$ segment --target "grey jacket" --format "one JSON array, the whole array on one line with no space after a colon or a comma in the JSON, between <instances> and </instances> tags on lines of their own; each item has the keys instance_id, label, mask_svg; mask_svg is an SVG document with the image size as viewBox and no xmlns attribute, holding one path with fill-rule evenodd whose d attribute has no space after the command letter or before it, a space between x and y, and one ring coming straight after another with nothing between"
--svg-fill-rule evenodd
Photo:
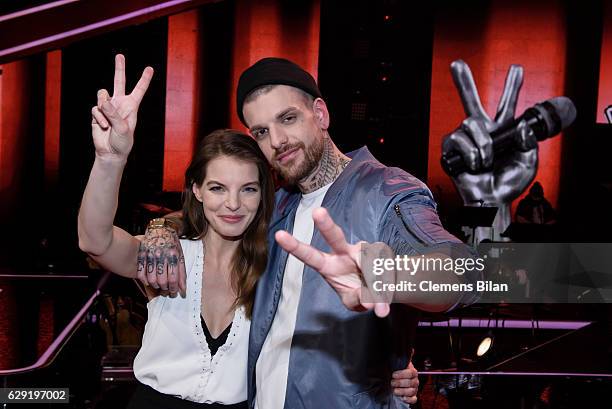
<instances>
[{"instance_id":1,"label":"grey jacket","mask_svg":"<svg viewBox=\"0 0 612 409\"><path fill-rule=\"evenodd\" d=\"M316 271L306 266L303 275L303 282L291 350L285 407L293 409L309 408L404 408L408 406L393 396L390 386L391 372L406 367L418 319L417 310L401 305L393 305L390 315L384 319L377 318L373 312L354 312L346 309L335 292ZM423 183L403 170L384 166L364 147L347 155L353 159L326 193L322 206L326 208L335 222L342 228L349 243L384 241L399 254L413 254L424 245L459 241L441 226L430 191ZM248 396L250 408L254 406L255 388L255 366L278 306L287 254L275 243L274 234L279 228L292 232L295 214L301 197L300 192L291 192L281 189L276 196L276 207L269 233L270 248L268 266L258 285L251 326L248 362ZM310 244L323 251L331 250L316 228ZM468 303L473 294L465 294L461 302Z\"/></svg>"}]
</instances>

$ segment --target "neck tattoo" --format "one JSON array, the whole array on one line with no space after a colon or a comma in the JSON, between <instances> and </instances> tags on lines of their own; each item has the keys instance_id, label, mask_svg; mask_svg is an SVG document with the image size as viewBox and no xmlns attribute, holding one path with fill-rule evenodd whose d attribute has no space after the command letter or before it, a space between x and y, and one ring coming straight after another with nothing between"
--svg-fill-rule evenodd
<instances>
[{"instance_id":1,"label":"neck tattoo","mask_svg":"<svg viewBox=\"0 0 612 409\"><path fill-rule=\"evenodd\" d=\"M329 135L325 135L323 141L323 152L318 165L312 174L299 183L299 186L302 193L309 193L333 182L349 163L351 159L339 151L333 143Z\"/></svg>"}]
</instances>

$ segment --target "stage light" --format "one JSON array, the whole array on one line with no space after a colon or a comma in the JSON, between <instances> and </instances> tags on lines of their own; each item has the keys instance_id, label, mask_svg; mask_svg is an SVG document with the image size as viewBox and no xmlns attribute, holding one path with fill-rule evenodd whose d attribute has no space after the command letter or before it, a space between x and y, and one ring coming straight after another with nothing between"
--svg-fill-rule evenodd
<instances>
[{"instance_id":1,"label":"stage light","mask_svg":"<svg viewBox=\"0 0 612 409\"><path fill-rule=\"evenodd\" d=\"M380 138L379 141L380 144L384 144L384 138Z\"/></svg>"},{"instance_id":2,"label":"stage light","mask_svg":"<svg viewBox=\"0 0 612 409\"><path fill-rule=\"evenodd\" d=\"M478 346L476 354L478 358L480 358L487 354L492 348L494 340L493 334L489 333L483 339Z\"/></svg>"}]
</instances>

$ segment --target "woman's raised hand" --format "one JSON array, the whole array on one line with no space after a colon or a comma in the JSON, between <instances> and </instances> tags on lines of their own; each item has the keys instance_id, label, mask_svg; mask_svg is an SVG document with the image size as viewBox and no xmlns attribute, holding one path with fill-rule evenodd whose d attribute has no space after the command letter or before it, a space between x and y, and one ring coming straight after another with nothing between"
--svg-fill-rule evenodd
<instances>
[{"instance_id":1,"label":"woman's raised hand","mask_svg":"<svg viewBox=\"0 0 612 409\"><path fill-rule=\"evenodd\" d=\"M119 53L115 58L115 68L113 94L111 97L105 89L99 90L97 94L97 105L92 108L92 133L97 157L104 159L125 161L132 148L134 131L136 126L138 109L144 95L147 90L153 75L153 68L146 67L138 82L130 94L125 95L125 57Z\"/></svg>"}]
</instances>

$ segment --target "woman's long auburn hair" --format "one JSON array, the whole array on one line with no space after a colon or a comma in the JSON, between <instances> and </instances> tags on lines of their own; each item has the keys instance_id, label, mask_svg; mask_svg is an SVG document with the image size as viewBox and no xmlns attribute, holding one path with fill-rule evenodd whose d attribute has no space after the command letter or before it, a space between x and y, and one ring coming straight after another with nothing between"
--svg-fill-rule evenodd
<instances>
[{"instance_id":1,"label":"woman's long auburn hair","mask_svg":"<svg viewBox=\"0 0 612 409\"><path fill-rule=\"evenodd\" d=\"M230 157L255 164L258 168L261 199L256 215L243 234L238 247L232 258L231 269L231 285L237 296L233 307L244 306L248 317L252 317L252 312L257 281L264 271L267 263L267 232L274 205L274 184L267 160L254 140L249 136L238 131L226 129L215 131L206 136L199 142L190 164L185 173L185 183L183 195L182 228L180 237L192 240L201 240L207 232L208 223L204 215L202 203L198 201L192 189L193 184L201 186L206 176L207 167L211 160L221 156Z\"/></svg>"}]
</instances>

